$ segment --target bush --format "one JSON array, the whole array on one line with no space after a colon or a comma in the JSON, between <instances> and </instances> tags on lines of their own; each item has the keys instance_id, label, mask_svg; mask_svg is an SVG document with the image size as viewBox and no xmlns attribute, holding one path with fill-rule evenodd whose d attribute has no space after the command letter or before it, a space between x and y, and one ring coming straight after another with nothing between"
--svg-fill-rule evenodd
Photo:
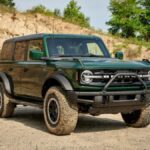
<instances>
[{"instance_id":1,"label":"bush","mask_svg":"<svg viewBox=\"0 0 150 150\"><path fill-rule=\"evenodd\" d=\"M12 7L8 7L4 5L0 4L0 13L8 13L6 12L12 13L16 12L16 9Z\"/></svg>"},{"instance_id":2,"label":"bush","mask_svg":"<svg viewBox=\"0 0 150 150\"><path fill-rule=\"evenodd\" d=\"M53 12L48 9L44 6L43 5L39 5L37 6L36 6L32 8L27 10L27 11L25 12L34 14L38 13L48 16L52 16L55 14Z\"/></svg>"}]
</instances>

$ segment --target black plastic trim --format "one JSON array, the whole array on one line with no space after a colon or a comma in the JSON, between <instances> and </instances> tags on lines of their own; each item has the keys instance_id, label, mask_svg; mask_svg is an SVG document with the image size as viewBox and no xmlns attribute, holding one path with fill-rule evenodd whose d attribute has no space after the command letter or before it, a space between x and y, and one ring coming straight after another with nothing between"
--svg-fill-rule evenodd
<instances>
[{"instance_id":1,"label":"black plastic trim","mask_svg":"<svg viewBox=\"0 0 150 150\"><path fill-rule=\"evenodd\" d=\"M55 74L51 76L50 79L54 79L58 81L66 91L73 91L73 89L70 83L63 75L59 74Z\"/></svg>"},{"instance_id":2,"label":"black plastic trim","mask_svg":"<svg viewBox=\"0 0 150 150\"><path fill-rule=\"evenodd\" d=\"M140 81L138 82L142 82L141 83L144 87L145 91L147 89L147 85L146 84L137 74L133 73L117 73L114 77L110 79L108 83L106 84L103 90L103 92L107 91L107 90L109 87L117 77L121 76L125 76L123 75L128 76L134 76Z\"/></svg>"},{"instance_id":3,"label":"black plastic trim","mask_svg":"<svg viewBox=\"0 0 150 150\"><path fill-rule=\"evenodd\" d=\"M106 96L109 95L107 96L120 95L129 95L144 94L150 94L150 90L141 90L143 91L140 90L138 91L119 91L105 92L74 92L79 96Z\"/></svg>"},{"instance_id":4,"label":"black plastic trim","mask_svg":"<svg viewBox=\"0 0 150 150\"><path fill-rule=\"evenodd\" d=\"M66 91L67 99L68 102L70 107L76 110L77 110L77 96L75 92L73 91Z\"/></svg>"},{"instance_id":5,"label":"black plastic trim","mask_svg":"<svg viewBox=\"0 0 150 150\"><path fill-rule=\"evenodd\" d=\"M8 78L5 73L0 72L0 78L1 78L4 85L5 89L8 94L12 94L12 91L9 79Z\"/></svg>"}]
</instances>

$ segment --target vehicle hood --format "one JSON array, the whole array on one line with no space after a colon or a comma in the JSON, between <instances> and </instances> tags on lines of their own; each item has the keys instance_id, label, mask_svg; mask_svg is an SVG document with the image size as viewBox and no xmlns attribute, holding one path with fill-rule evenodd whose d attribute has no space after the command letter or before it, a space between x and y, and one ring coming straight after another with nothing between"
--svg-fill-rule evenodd
<instances>
[{"instance_id":1,"label":"vehicle hood","mask_svg":"<svg viewBox=\"0 0 150 150\"><path fill-rule=\"evenodd\" d=\"M83 59L82 62L85 68L104 69L150 69L150 62L149 64L145 64L147 63L140 61L142 62L138 61L126 61L117 59L103 58L98 58L94 59Z\"/></svg>"},{"instance_id":2,"label":"vehicle hood","mask_svg":"<svg viewBox=\"0 0 150 150\"><path fill-rule=\"evenodd\" d=\"M145 69L150 70L150 63L142 61L126 61L117 59L109 58L92 58L88 57L90 58L76 58L71 60L67 58L64 58L54 63L57 67L66 68L71 68L88 69L139 69Z\"/></svg>"}]
</instances>

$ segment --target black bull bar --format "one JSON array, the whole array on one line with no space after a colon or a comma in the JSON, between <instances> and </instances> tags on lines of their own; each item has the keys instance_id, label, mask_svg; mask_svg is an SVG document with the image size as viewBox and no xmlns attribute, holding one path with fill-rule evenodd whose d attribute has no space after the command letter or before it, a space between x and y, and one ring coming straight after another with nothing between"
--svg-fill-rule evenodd
<instances>
[{"instance_id":1,"label":"black bull bar","mask_svg":"<svg viewBox=\"0 0 150 150\"><path fill-rule=\"evenodd\" d=\"M105 109L105 114L108 110L108 114L110 112L118 113L116 112L121 112L133 110L139 109L145 106L145 105L149 105L150 101L150 91L147 86L145 82L142 80L140 76L139 76L135 73L118 73L112 77L104 87L102 91L98 92L75 92L78 98L79 97L85 96L88 97L92 96L95 98L93 99L87 99L77 98L78 103L91 104L92 104L92 109L93 108L94 112L96 108L106 108ZM107 91L108 89L118 76L133 76L137 78L143 87L141 90L133 91ZM127 96L131 96L129 95L134 95L136 96L132 99L127 99L126 95ZM114 100L114 97L117 96L123 97L123 99ZM104 109L100 109L102 114ZM128 110L127 108L126 106L128 106ZM98 109L98 113L100 110ZM110 110L108 109L109 107L110 109ZM114 107L114 111L113 110ZM123 107L120 107L121 106ZM120 109L117 109L118 108Z\"/></svg>"}]
</instances>

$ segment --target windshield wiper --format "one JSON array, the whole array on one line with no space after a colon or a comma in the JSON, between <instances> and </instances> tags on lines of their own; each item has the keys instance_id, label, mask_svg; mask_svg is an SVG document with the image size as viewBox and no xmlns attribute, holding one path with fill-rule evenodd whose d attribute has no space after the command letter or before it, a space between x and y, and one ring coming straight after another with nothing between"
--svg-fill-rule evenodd
<instances>
[{"instance_id":1,"label":"windshield wiper","mask_svg":"<svg viewBox=\"0 0 150 150\"><path fill-rule=\"evenodd\" d=\"M89 57L104 57L104 56L92 54L93 53L90 53L84 56Z\"/></svg>"},{"instance_id":2,"label":"windshield wiper","mask_svg":"<svg viewBox=\"0 0 150 150\"><path fill-rule=\"evenodd\" d=\"M104 57L104 56L92 54L88 54L86 55L59 55L54 57Z\"/></svg>"},{"instance_id":3,"label":"windshield wiper","mask_svg":"<svg viewBox=\"0 0 150 150\"><path fill-rule=\"evenodd\" d=\"M72 55L59 55L56 57L75 57Z\"/></svg>"},{"instance_id":4,"label":"windshield wiper","mask_svg":"<svg viewBox=\"0 0 150 150\"><path fill-rule=\"evenodd\" d=\"M59 55L56 57L88 57L85 55Z\"/></svg>"}]
</instances>

